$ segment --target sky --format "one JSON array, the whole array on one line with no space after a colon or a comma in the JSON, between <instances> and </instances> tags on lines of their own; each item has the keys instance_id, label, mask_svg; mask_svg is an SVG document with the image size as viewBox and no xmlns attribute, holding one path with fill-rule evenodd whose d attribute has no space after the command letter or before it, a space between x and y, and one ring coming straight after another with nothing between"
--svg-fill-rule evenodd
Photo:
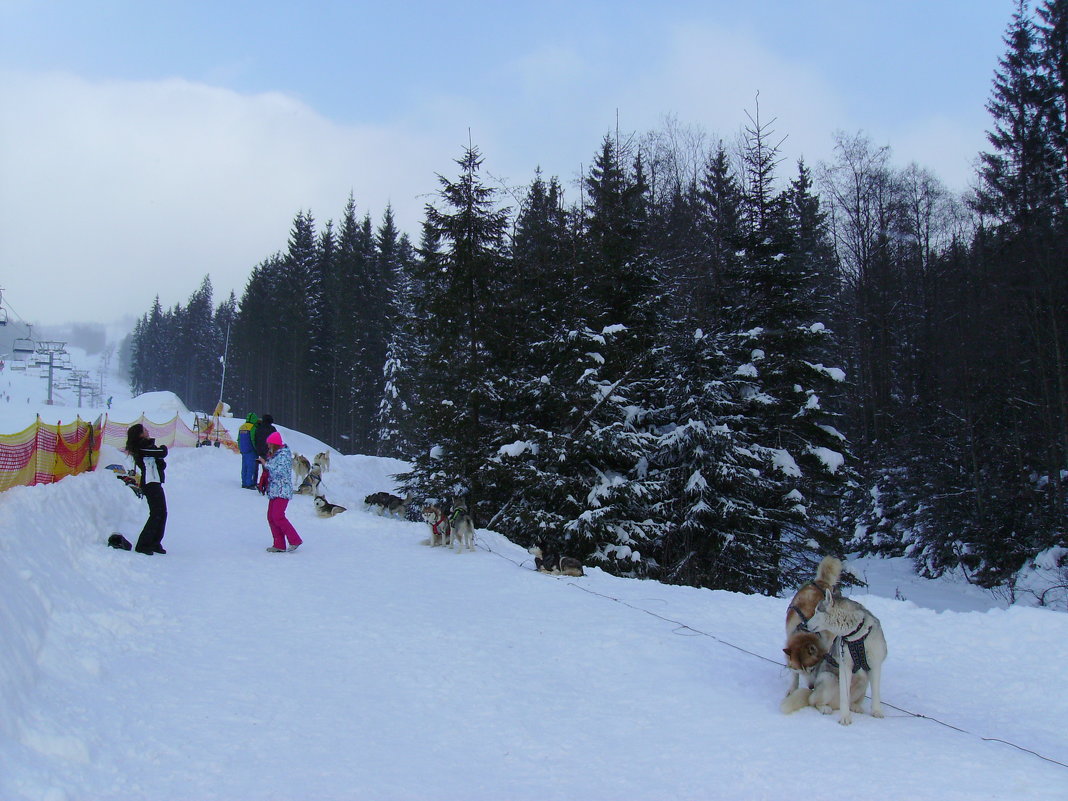
<instances>
[{"instance_id":1,"label":"sky","mask_svg":"<svg viewBox=\"0 0 1068 801\"><path fill-rule=\"evenodd\" d=\"M285 247L295 215L310 211L320 228L340 217L350 194L376 225L390 206L400 227L417 239L423 212L470 142L480 149L485 181L502 189L505 202L540 170L570 191L607 133L662 130L670 118L683 128L732 143L756 105L783 143L785 181L800 156L811 166L833 158L834 132L861 133L891 149L895 165L918 163L955 191L967 190L990 123L985 106L1014 4L1011 0L809 0L622 2L584 0L409 2L201 2L197 0L0 0L0 290L13 319L39 324L131 321L148 311L157 294L165 308L186 302L208 274L218 304L232 291L240 298L252 268Z\"/></svg>"}]
</instances>

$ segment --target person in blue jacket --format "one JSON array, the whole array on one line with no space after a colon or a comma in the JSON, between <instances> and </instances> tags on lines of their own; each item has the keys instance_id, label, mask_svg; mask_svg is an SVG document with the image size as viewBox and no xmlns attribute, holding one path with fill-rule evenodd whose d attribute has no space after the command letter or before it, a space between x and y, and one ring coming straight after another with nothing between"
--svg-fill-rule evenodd
<instances>
[{"instance_id":1,"label":"person in blue jacket","mask_svg":"<svg viewBox=\"0 0 1068 801\"><path fill-rule=\"evenodd\" d=\"M259 419L255 413L249 413L244 423L240 426L238 434L238 444L242 459L241 486L246 489L256 489L259 469L258 455L254 439L254 431Z\"/></svg>"}]
</instances>

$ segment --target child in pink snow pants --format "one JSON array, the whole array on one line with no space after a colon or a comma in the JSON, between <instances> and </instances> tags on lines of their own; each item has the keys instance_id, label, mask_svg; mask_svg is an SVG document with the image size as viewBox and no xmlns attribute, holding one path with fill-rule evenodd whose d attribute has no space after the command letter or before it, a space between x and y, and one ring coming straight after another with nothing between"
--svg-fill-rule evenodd
<instances>
[{"instance_id":1,"label":"child in pink snow pants","mask_svg":"<svg viewBox=\"0 0 1068 801\"><path fill-rule=\"evenodd\" d=\"M281 436L276 430L267 437L268 458L259 460L269 472L269 477L267 490L268 502L267 520L273 537L273 546L266 548L269 553L293 552L302 544L302 539L286 516L288 504L293 495L292 474L292 452L283 442Z\"/></svg>"}]
</instances>

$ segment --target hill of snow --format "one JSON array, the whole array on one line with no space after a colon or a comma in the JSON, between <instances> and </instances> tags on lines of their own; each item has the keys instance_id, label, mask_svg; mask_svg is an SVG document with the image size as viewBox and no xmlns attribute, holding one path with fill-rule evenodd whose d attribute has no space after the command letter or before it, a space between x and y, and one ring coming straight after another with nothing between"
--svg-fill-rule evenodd
<instances>
[{"instance_id":1,"label":"hill of snow","mask_svg":"<svg viewBox=\"0 0 1068 801\"><path fill-rule=\"evenodd\" d=\"M902 563L867 560L855 567L872 585L856 597L881 618L890 647L882 682L887 719L858 715L850 728L809 708L785 717L777 707L790 679L780 661L786 601L616 578L594 569L584 578L555 578L533 572L528 554L491 531L480 530L475 554L425 547L425 525L376 516L360 508L365 494L390 489L399 461L335 454L324 484L329 499L350 509L332 520L315 517L309 498L294 498L289 515L306 543L294 554L269 554L265 498L240 488L240 458L222 448L174 449L167 465L167 554L149 557L104 546L111 531L135 540L147 508L107 470L0 494L0 794L5 801L224 799L464 799L775 799L801 796L896 800L1068 799L1068 697L1060 687L1068 654L1068 615L1034 608L1003 608L972 587L915 579ZM166 419L183 410L169 392L115 401L112 417ZM0 431L26 428L31 404L0 403ZM313 454L325 445L282 427L295 451ZM101 461L123 461L113 449Z\"/></svg>"}]
</instances>

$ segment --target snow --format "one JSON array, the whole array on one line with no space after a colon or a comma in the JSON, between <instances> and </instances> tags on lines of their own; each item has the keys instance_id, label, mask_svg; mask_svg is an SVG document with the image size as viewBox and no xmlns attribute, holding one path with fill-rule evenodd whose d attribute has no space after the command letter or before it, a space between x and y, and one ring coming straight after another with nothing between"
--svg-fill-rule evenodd
<instances>
[{"instance_id":1,"label":"snow","mask_svg":"<svg viewBox=\"0 0 1068 801\"><path fill-rule=\"evenodd\" d=\"M519 440L509 444L500 446L497 453L498 456L503 456L518 457L528 451L536 454L540 451L538 444L523 440Z\"/></svg>"},{"instance_id":2,"label":"snow","mask_svg":"<svg viewBox=\"0 0 1068 801\"><path fill-rule=\"evenodd\" d=\"M775 467L785 475L796 477L803 475L793 456L786 449L776 449L772 451L772 462Z\"/></svg>"},{"instance_id":3,"label":"snow","mask_svg":"<svg viewBox=\"0 0 1068 801\"><path fill-rule=\"evenodd\" d=\"M846 378L846 372L840 368L832 367L827 367L820 363L816 364L805 362L813 370L826 376L830 379L838 383L844 382Z\"/></svg>"},{"instance_id":4,"label":"snow","mask_svg":"<svg viewBox=\"0 0 1068 801\"><path fill-rule=\"evenodd\" d=\"M758 373L756 366L750 362L737 367L735 371L735 375L742 377L754 378L757 377Z\"/></svg>"},{"instance_id":5,"label":"snow","mask_svg":"<svg viewBox=\"0 0 1068 801\"><path fill-rule=\"evenodd\" d=\"M848 729L810 708L784 717L777 708L790 680L780 661L787 600L617 578L591 568L582 579L536 574L526 552L491 531L478 530L475 554L426 547L427 526L364 512L359 501L370 492L396 489L390 477L404 465L391 459L333 454L324 482L329 499L350 509L334 519L317 519L307 498L295 497L289 515L306 542L296 554L269 554L264 498L239 487L239 457L221 448L175 449L167 462L167 555L147 557L105 547L112 530L135 539L147 508L107 470L0 494L0 796L5 801L134 801L316 799L512 801L564 799L783 799L798 796L900 801L1068 798L1068 695L1061 690L1068 651L1068 614L1011 606L968 585L920 580L903 560L856 560L850 565L870 586L848 590L881 619L890 645L882 686L887 718L858 715ZM9 383L10 403L0 402L0 432L25 429L35 415L72 420L78 409L37 406ZM180 401L164 393L115 402L112 418L168 419ZM281 422L283 435L297 452L316 453L326 447ZM101 462L122 459L113 449Z\"/></svg>"},{"instance_id":6,"label":"snow","mask_svg":"<svg viewBox=\"0 0 1068 801\"><path fill-rule=\"evenodd\" d=\"M844 454L825 447L813 446L809 446L808 450L820 460L828 471L832 474L836 473L843 465L845 461Z\"/></svg>"}]
</instances>

